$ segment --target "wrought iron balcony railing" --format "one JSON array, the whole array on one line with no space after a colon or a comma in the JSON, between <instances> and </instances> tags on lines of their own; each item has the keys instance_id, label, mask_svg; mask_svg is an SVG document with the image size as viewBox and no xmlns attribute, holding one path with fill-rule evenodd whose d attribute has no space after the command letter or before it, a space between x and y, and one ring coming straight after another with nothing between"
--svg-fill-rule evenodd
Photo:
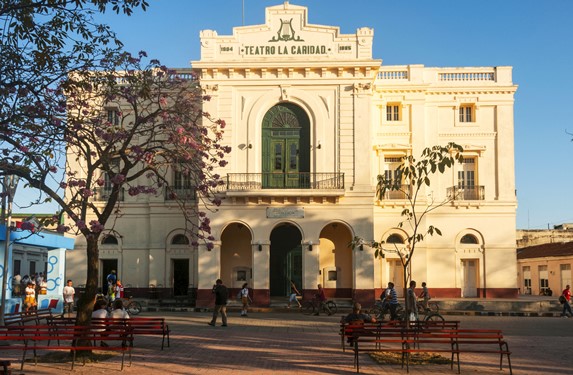
<instances>
[{"instance_id":1,"label":"wrought iron balcony railing","mask_svg":"<svg viewBox=\"0 0 573 375\"><path fill-rule=\"evenodd\" d=\"M400 185L400 189L398 190L387 190L383 195L381 198L385 200L400 200L407 199L407 194L411 194L412 189L411 185Z\"/></svg>"},{"instance_id":2,"label":"wrought iron balcony railing","mask_svg":"<svg viewBox=\"0 0 573 375\"><path fill-rule=\"evenodd\" d=\"M196 189L191 187L187 187L189 188L177 188L165 189L165 200L174 200L178 199L187 200L196 200L197 195L196 193Z\"/></svg>"},{"instance_id":3,"label":"wrought iron balcony railing","mask_svg":"<svg viewBox=\"0 0 573 375\"><path fill-rule=\"evenodd\" d=\"M447 195L449 199L456 200L485 200L485 186L455 186L447 188Z\"/></svg>"},{"instance_id":4,"label":"wrought iron balcony railing","mask_svg":"<svg viewBox=\"0 0 573 375\"><path fill-rule=\"evenodd\" d=\"M111 194L112 190L113 189L104 187L100 187L95 189L94 190L94 200L97 201L107 201ZM119 192L119 201L123 201L124 199L124 190L122 187Z\"/></svg>"},{"instance_id":5,"label":"wrought iron balcony railing","mask_svg":"<svg viewBox=\"0 0 573 375\"><path fill-rule=\"evenodd\" d=\"M321 173L299 172L297 173L233 173L227 174L227 180L226 187L227 191L249 191L267 189L304 189L327 190L344 190L344 173Z\"/></svg>"}]
</instances>

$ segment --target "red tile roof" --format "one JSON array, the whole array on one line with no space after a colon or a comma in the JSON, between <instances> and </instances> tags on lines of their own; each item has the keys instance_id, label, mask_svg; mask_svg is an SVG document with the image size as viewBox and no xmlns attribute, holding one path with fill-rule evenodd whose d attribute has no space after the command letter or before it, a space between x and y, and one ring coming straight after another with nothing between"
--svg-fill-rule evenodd
<instances>
[{"instance_id":1,"label":"red tile roof","mask_svg":"<svg viewBox=\"0 0 573 375\"><path fill-rule=\"evenodd\" d=\"M564 243L552 243L526 247L517 249L517 259L543 258L544 257L554 257L569 256L573 255L573 242L566 242Z\"/></svg>"}]
</instances>

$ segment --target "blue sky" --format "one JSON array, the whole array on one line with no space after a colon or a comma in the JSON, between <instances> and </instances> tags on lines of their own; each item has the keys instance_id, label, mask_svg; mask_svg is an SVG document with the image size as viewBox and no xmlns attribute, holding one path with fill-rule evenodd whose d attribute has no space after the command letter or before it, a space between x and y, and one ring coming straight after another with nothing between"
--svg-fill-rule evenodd
<instances>
[{"instance_id":1,"label":"blue sky","mask_svg":"<svg viewBox=\"0 0 573 375\"><path fill-rule=\"evenodd\" d=\"M516 186L518 199L517 224L518 229L542 229L565 222L573 222L573 172L569 164L573 157L573 144L566 131L573 133L573 121L567 115L573 106L573 27L571 22L573 0L482 0L478 1L432 0L405 0L399 1L377 0L295 0L291 4L308 6L309 23L339 26L342 33L355 33L358 27L374 27L374 41L373 58L382 59L384 65L421 64L432 67L497 66L513 66L513 82L519 86L515 99L515 130ZM242 26L242 3L244 3L244 25L263 24L265 7L281 4L281 0L211 0L207 1L185 0L149 0L150 6L147 12L138 11L131 17L107 15L102 19L113 27L130 51L145 50L152 57L171 67L189 67L190 60L200 60L199 31L212 28L222 35L232 34L232 26Z\"/></svg>"}]
</instances>

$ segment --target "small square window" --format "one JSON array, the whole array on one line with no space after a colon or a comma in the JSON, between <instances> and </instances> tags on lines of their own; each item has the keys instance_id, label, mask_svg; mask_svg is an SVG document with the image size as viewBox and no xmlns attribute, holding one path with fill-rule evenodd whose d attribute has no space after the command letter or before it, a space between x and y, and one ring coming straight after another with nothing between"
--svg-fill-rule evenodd
<instances>
[{"instance_id":1,"label":"small square window","mask_svg":"<svg viewBox=\"0 0 573 375\"><path fill-rule=\"evenodd\" d=\"M107 121L111 124L115 126L116 126L120 124L120 112L116 109L107 109Z\"/></svg>"},{"instance_id":2,"label":"small square window","mask_svg":"<svg viewBox=\"0 0 573 375\"><path fill-rule=\"evenodd\" d=\"M475 122L475 115L474 106L472 105L463 105L459 107L459 122L468 123Z\"/></svg>"},{"instance_id":3,"label":"small square window","mask_svg":"<svg viewBox=\"0 0 573 375\"><path fill-rule=\"evenodd\" d=\"M247 279L247 271L243 270L239 270L238 272L237 270L237 281L246 281Z\"/></svg>"},{"instance_id":4,"label":"small square window","mask_svg":"<svg viewBox=\"0 0 573 375\"><path fill-rule=\"evenodd\" d=\"M400 121L400 105L397 103L388 103L386 106L386 120L390 122Z\"/></svg>"},{"instance_id":5,"label":"small square window","mask_svg":"<svg viewBox=\"0 0 573 375\"><path fill-rule=\"evenodd\" d=\"M331 281L336 281L337 279L337 271L333 270L329 271L328 272L328 280Z\"/></svg>"}]
</instances>

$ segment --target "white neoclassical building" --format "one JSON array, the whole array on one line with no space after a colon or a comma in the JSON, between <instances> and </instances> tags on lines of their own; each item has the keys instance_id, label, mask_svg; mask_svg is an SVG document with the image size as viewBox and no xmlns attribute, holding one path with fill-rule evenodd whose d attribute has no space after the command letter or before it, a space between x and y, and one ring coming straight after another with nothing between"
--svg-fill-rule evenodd
<instances>
[{"instance_id":1,"label":"white neoclassical building","mask_svg":"<svg viewBox=\"0 0 573 375\"><path fill-rule=\"evenodd\" d=\"M220 35L214 30L201 31L201 57L188 69L198 73L203 91L211 97L204 110L227 122L224 142L233 148L228 164L221 172L227 180L220 209L210 215L216 246L212 249L189 246L178 211L165 197L124 197L122 218L113 227L119 237L108 236L101 247L102 276L116 268L124 283L143 291L153 285L165 295L186 294L189 287L197 292L197 305L212 303L211 288L216 278L236 289L246 282L253 288L255 304L268 305L272 297L287 295L291 280L308 295L321 283L330 297L372 301L389 280L402 287L402 267L396 257L374 258L374 251L367 247L352 249L348 246L353 237L400 243L407 235L398 225L406 201L398 194L389 194L380 201L375 201L376 176L391 173L404 154L418 156L425 147L454 142L464 147L464 162L436 178L427 194L440 201L456 190L456 199L428 215L425 225L438 226L444 235L429 237L418 245L412 264L413 279L427 282L435 297L512 297L517 295L515 228L516 205L514 169L514 86L511 67L434 68L421 65L387 66L371 56L375 32L367 27L358 28L354 34L341 34L338 27L308 24L308 8L287 3L266 8L266 24L234 27L232 35ZM86 245L77 240L75 251L67 253L68 275L80 284L85 275L85 255L79 250Z\"/></svg>"}]
</instances>

